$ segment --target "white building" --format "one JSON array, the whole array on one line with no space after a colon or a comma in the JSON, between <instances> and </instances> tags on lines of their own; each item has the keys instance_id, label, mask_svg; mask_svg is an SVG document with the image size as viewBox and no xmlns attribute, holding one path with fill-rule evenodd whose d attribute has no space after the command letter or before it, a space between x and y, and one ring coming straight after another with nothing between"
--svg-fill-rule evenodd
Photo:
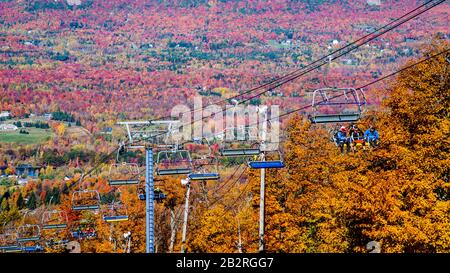
<instances>
[{"instance_id":1,"label":"white building","mask_svg":"<svg viewBox=\"0 0 450 273\"><path fill-rule=\"evenodd\" d=\"M14 131L18 130L18 127L12 124L0 124L0 131Z\"/></svg>"},{"instance_id":2,"label":"white building","mask_svg":"<svg viewBox=\"0 0 450 273\"><path fill-rule=\"evenodd\" d=\"M381 4L381 0L367 0L367 4L371 6L380 6Z\"/></svg>"},{"instance_id":3,"label":"white building","mask_svg":"<svg viewBox=\"0 0 450 273\"><path fill-rule=\"evenodd\" d=\"M0 118L6 118L10 117L10 112L8 111L3 111L1 112L0 113Z\"/></svg>"}]
</instances>

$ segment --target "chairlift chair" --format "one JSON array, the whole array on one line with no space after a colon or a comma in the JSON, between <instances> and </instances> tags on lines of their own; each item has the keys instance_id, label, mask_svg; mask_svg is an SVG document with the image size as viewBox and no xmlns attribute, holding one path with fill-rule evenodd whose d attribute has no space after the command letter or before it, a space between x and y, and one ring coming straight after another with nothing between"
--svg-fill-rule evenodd
<instances>
[{"instance_id":1,"label":"chairlift chair","mask_svg":"<svg viewBox=\"0 0 450 273\"><path fill-rule=\"evenodd\" d=\"M81 220L78 226L71 231L71 236L75 239L91 239L96 237L96 232L95 225L92 223L88 222L84 220Z\"/></svg>"},{"instance_id":2,"label":"chairlift chair","mask_svg":"<svg viewBox=\"0 0 450 273\"><path fill-rule=\"evenodd\" d=\"M135 185L139 184L139 177L138 179L139 171L139 166L135 163L131 163L124 162L120 163L115 163L111 165L109 175L108 181L109 185L113 186L130 185Z\"/></svg>"},{"instance_id":3,"label":"chairlift chair","mask_svg":"<svg viewBox=\"0 0 450 273\"><path fill-rule=\"evenodd\" d=\"M207 156L207 157L195 160L194 161L194 170L192 173L188 174L188 178L192 181L203 180L216 180L220 179L220 176L218 170L218 159L213 156Z\"/></svg>"},{"instance_id":4,"label":"chairlift chair","mask_svg":"<svg viewBox=\"0 0 450 273\"><path fill-rule=\"evenodd\" d=\"M157 153L156 172L159 175L178 175L187 174L191 173L192 169L192 162L189 151L185 150L164 150L166 151L161 151Z\"/></svg>"},{"instance_id":5,"label":"chairlift chair","mask_svg":"<svg viewBox=\"0 0 450 273\"><path fill-rule=\"evenodd\" d=\"M3 230L3 232L0 236L0 252L8 253L11 252L20 252L21 248L17 241L17 232L13 230Z\"/></svg>"},{"instance_id":6,"label":"chairlift chair","mask_svg":"<svg viewBox=\"0 0 450 273\"><path fill-rule=\"evenodd\" d=\"M250 156L259 155L260 151L259 147L256 142L249 145L248 144L252 139L257 140L257 132L251 131L257 127L243 127L241 128L233 127L231 128L224 129L225 135L227 131L228 132L232 131L233 139L227 141L227 137L228 136L224 135L224 140L220 149L220 155L226 157L231 157ZM238 132L241 131L244 139L240 139ZM237 143L237 147L232 145ZM237 137L237 139L233 138Z\"/></svg>"},{"instance_id":7,"label":"chairlift chair","mask_svg":"<svg viewBox=\"0 0 450 273\"><path fill-rule=\"evenodd\" d=\"M155 189L154 190L154 201L161 202L162 200L166 199L166 195L161 189L157 188ZM144 201L146 200L146 195L145 188L141 187L139 187L137 192L139 200Z\"/></svg>"},{"instance_id":8,"label":"chairlift chair","mask_svg":"<svg viewBox=\"0 0 450 273\"><path fill-rule=\"evenodd\" d=\"M268 155L273 154L274 154L278 156L278 158L274 159L265 160L261 160L261 158L257 158L257 156L255 160L249 160L248 162L248 166L253 169L261 169L280 168L284 168L285 166L280 150L277 149L276 151L266 151Z\"/></svg>"},{"instance_id":9,"label":"chairlift chair","mask_svg":"<svg viewBox=\"0 0 450 273\"><path fill-rule=\"evenodd\" d=\"M100 197L99 193L95 190L78 190L80 191L75 191L72 195L72 208L74 211L89 210L98 210L100 207Z\"/></svg>"},{"instance_id":10,"label":"chairlift chair","mask_svg":"<svg viewBox=\"0 0 450 273\"><path fill-rule=\"evenodd\" d=\"M193 181L200 180L218 180L220 177L218 170L218 158L214 156L209 141L205 137L201 139L194 139L194 143L198 145L202 145L207 147L207 152L203 150L197 151L198 155L192 160L193 164L193 168L192 173L188 174L188 178Z\"/></svg>"},{"instance_id":11,"label":"chairlift chair","mask_svg":"<svg viewBox=\"0 0 450 273\"><path fill-rule=\"evenodd\" d=\"M49 240L49 241L45 243L47 247L51 247L65 245L70 241L68 239L58 240L60 241L55 241L53 239Z\"/></svg>"},{"instance_id":12,"label":"chairlift chair","mask_svg":"<svg viewBox=\"0 0 450 273\"><path fill-rule=\"evenodd\" d=\"M36 241L40 240L41 236L41 230L39 225L29 224L26 224L19 226L17 230L17 242L21 243L26 242Z\"/></svg>"},{"instance_id":13,"label":"chairlift chair","mask_svg":"<svg viewBox=\"0 0 450 273\"><path fill-rule=\"evenodd\" d=\"M362 107L367 103L362 89L348 88L321 88L313 91L312 105L313 111L312 115L309 116L310 121L315 124L342 123L355 122L360 119L362 112Z\"/></svg>"},{"instance_id":14,"label":"chairlift chair","mask_svg":"<svg viewBox=\"0 0 450 273\"><path fill-rule=\"evenodd\" d=\"M158 188L154 190L154 200L158 202L160 202L167 198L166 194L160 189Z\"/></svg>"},{"instance_id":15,"label":"chairlift chair","mask_svg":"<svg viewBox=\"0 0 450 273\"><path fill-rule=\"evenodd\" d=\"M22 247L21 251L22 250L24 252L32 253L36 252L40 252L44 251L44 248L38 244L36 245L26 246Z\"/></svg>"},{"instance_id":16,"label":"chairlift chair","mask_svg":"<svg viewBox=\"0 0 450 273\"><path fill-rule=\"evenodd\" d=\"M104 221L109 223L114 222L128 221L129 219L127 209L125 205L121 203L115 202L112 203L107 205L106 205L104 209L103 217Z\"/></svg>"},{"instance_id":17,"label":"chairlift chair","mask_svg":"<svg viewBox=\"0 0 450 273\"><path fill-rule=\"evenodd\" d=\"M180 122L177 120L156 120L152 121L128 121L118 122L119 125L124 125L126 129L128 137L128 141L127 148L142 148L150 143L159 147L164 146L167 142L168 136L173 132L173 126Z\"/></svg>"},{"instance_id":18,"label":"chairlift chair","mask_svg":"<svg viewBox=\"0 0 450 273\"><path fill-rule=\"evenodd\" d=\"M76 231L72 231L71 234L74 239L91 239L96 237L96 233L95 230L91 231L83 230L74 230Z\"/></svg>"},{"instance_id":19,"label":"chairlift chair","mask_svg":"<svg viewBox=\"0 0 450 273\"><path fill-rule=\"evenodd\" d=\"M67 226L68 220L66 212L59 210L48 210L43 213L42 218L41 224L43 230L58 229L65 229Z\"/></svg>"}]
</instances>

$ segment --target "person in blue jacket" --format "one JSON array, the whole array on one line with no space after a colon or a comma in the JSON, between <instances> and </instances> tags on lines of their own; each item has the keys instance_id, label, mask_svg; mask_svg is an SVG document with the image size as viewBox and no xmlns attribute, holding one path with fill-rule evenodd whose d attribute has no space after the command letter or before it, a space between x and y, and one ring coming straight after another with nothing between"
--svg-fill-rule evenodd
<instances>
[{"instance_id":1,"label":"person in blue jacket","mask_svg":"<svg viewBox=\"0 0 450 273\"><path fill-rule=\"evenodd\" d=\"M350 150L350 139L347 135L347 128L344 126L342 126L337 133L335 137L336 137L336 141L340 149L341 153L345 152L344 151L344 146L346 143L346 151L349 152Z\"/></svg>"},{"instance_id":2,"label":"person in blue jacket","mask_svg":"<svg viewBox=\"0 0 450 273\"><path fill-rule=\"evenodd\" d=\"M364 138L367 143L369 143L369 146L374 146L378 145L379 141L379 134L377 130L372 126L370 126L369 129L366 130L364 134Z\"/></svg>"}]
</instances>

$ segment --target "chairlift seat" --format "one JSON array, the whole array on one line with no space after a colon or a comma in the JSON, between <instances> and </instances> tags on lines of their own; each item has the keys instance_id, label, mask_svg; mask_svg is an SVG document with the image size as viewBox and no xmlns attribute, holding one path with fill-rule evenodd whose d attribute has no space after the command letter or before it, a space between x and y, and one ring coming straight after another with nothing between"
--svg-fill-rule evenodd
<instances>
[{"instance_id":1,"label":"chairlift seat","mask_svg":"<svg viewBox=\"0 0 450 273\"><path fill-rule=\"evenodd\" d=\"M101 207L97 204L93 205L76 205L72 206L72 209L76 211L85 210L97 210Z\"/></svg>"},{"instance_id":2,"label":"chairlift seat","mask_svg":"<svg viewBox=\"0 0 450 273\"><path fill-rule=\"evenodd\" d=\"M317 115L310 117L311 122L316 124L329 123L351 122L357 122L360 118L360 114L358 113L342 113L340 114L325 114Z\"/></svg>"},{"instance_id":3,"label":"chairlift seat","mask_svg":"<svg viewBox=\"0 0 450 273\"><path fill-rule=\"evenodd\" d=\"M23 249L19 246L13 245L15 246L0 246L0 251L3 251L7 253L17 252L21 252L22 250Z\"/></svg>"},{"instance_id":4,"label":"chairlift seat","mask_svg":"<svg viewBox=\"0 0 450 273\"><path fill-rule=\"evenodd\" d=\"M70 241L66 239L65 240L55 241L57 242L52 241L46 242L46 245L50 247L50 246L61 245L67 244Z\"/></svg>"},{"instance_id":5,"label":"chairlift seat","mask_svg":"<svg viewBox=\"0 0 450 273\"><path fill-rule=\"evenodd\" d=\"M166 199L166 195L163 193L155 193L154 197L155 198L153 199L157 201ZM146 199L146 198L145 194L139 194L138 197L140 200L145 201Z\"/></svg>"},{"instance_id":6,"label":"chairlift seat","mask_svg":"<svg viewBox=\"0 0 450 273\"><path fill-rule=\"evenodd\" d=\"M161 200L166 199L166 195L163 193L158 193L154 195L154 200Z\"/></svg>"},{"instance_id":7,"label":"chairlift seat","mask_svg":"<svg viewBox=\"0 0 450 273\"><path fill-rule=\"evenodd\" d=\"M220 152L221 156L246 156L259 155L260 153L260 149L256 148L242 148L240 149L222 149Z\"/></svg>"},{"instance_id":8,"label":"chairlift seat","mask_svg":"<svg viewBox=\"0 0 450 273\"><path fill-rule=\"evenodd\" d=\"M45 229L63 229L67 227L67 224L66 223L62 223L60 224L51 224L43 225L42 228Z\"/></svg>"},{"instance_id":9,"label":"chairlift seat","mask_svg":"<svg viewBox=\"0 0 450 273\"><path fill-rule=\"evenodd\" d=\"M135 179L129 179L125 180L108 180L109 184L109 185L113 186L128 185L134 185L139 184L139 180Z\"/></svg>"},{"instance_id":10,"label":"chairlift seat","mask_svg":"<svg viewBox=\"0 0 450 273\"><path fill-rule=\"evenodd\" d=\"M80 231L75 231L71 233L72 237L76 239L81 239L79 238L83 239L84 238L95 237L95 233L84 232Z\"/></svg>"},{"instance_id":11,"label":"chairlift seat","mask_svg":"<svg viewBox=\"0 0 450 273\"><path fill-rule=\"evenodd\" d=\"M248 163L249 167L254 169L258 169L275 168L284 168L285 166L284 162L279 160L274 160L276 161L252 161Z\"/></svg>"},{"instance_id":12,"label":"chairlift seat","mask_svg":"<svg viewBox=\"0 0 450 273\"><path fill-rule=\"evenodd\" d=\"M104 216L103 219L107 222L113 222L128 221L129 219L128 215L119 215L115 216Z\"/></svg>"},{"instance_id":13,"label":"chairlift seat","mask_svg":"<svg viewBox=\"0 0 450 273\"><path fill-rule=\"evenodd\" d=\"M23 247L23 251L28 252L34 252L43 251L43 248L41 246L37 245L38 246L27 246Z\"/></svg>"},{"instance_id":14,"label":"chairlift seat","mask_svg":"<svg viewBox=\"0 0 450 273\"><path fill-rule=\"evenodd\" d=\"M82 232L74 231L72 232L71 233L72 237L76 239L81 238L83 233Z\"/></svg>"},{"instance_id":15,"label":"chairlift seat","mask_svg":"<svg viewBox=\"0 0 450 273\"><path fill-rule=\"evenodd\" d=\"M220 177L218 173L192 173L188 175L188 178L191 180L218 180Z\"/></svg>"},{"instance_id":16,"label":"chairlift seat","mask_svg":"<svg viewBox=\"0 0 450 273\"><path fill-rule=\"evenodd\" d=\"M40 240L40 236L30 236L32 237L27 237L17 238L17 242L27 242L36 241Z\"/></svg>"},{"instance_id":17,"label":"chairlift seat","mask_svg":"<svg viewBox=\"0 0 450 273\"><path fill-rule=\"evenodd\" d=\"M157 169L157 174L160 175L178 175L187 174L191 173L192 169L190 168L174 168L172 169Z\"/></svg>"}]
</instances>

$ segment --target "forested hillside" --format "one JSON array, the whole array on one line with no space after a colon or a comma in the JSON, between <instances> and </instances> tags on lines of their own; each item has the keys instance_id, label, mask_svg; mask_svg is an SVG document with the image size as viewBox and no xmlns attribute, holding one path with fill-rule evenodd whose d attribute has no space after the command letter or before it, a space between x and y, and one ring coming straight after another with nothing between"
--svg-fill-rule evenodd
<instances>
[{"instance_id":1,"label":"forested hillside","mask_svg":"<svg viewBox=\"0 0 450 273\"><path fill-rule=\"evenodd\" d=\"M380 131L381 143L377 148L361 150L343 155L330 139L325 126L313 124L302 115L295 115L289 119L282 148L286 168L266 171L266 248L268 252L366 252L366 244L371 241L380 242L382 252L448 252L450 248L450 202L449 197L450 145L450 120L449 63L444 54L402 72L374 91L385 96L379 108L366 112L358 125L365 128L371 123ZM128 207L129 221L110 224L103 221L101 213L72 211L72 184L79 179L79 173L65 180L54 178L55 171L49 168L40 180L29 183L24 187L9 187L2 192L0 222L13 226L25 223L38 223L49 202L67 213L70 227L77 225L80 221L95 228L97 237L80 241L83 252L122 252L125 244L122 234L131 231L131 252L145 252L145 202L139 200L135 187L124 187L115 190L107 184L108 167L106 163L100 170L82 181L81 188L94 189L100 193L103 205L119 198ZM187 242L187 252L258 252L259 172L234 163L224 169L223 180L193 184ZM155 252L179 252L181 243L181 221L185 190L178 177L160 180L157 185L167 191L167 199L155 204ZM425 48L428 56L449 48L449 44L443 41L436 41ZM56 240L68 236L70 229L59 233L45 232L43 238ZM19 210L29 209L33 212L21 217ZM47 248L51 252L63 251L63 248ZM413 57L407 65L417 61Z\"/></svg>"}]
</instances>

